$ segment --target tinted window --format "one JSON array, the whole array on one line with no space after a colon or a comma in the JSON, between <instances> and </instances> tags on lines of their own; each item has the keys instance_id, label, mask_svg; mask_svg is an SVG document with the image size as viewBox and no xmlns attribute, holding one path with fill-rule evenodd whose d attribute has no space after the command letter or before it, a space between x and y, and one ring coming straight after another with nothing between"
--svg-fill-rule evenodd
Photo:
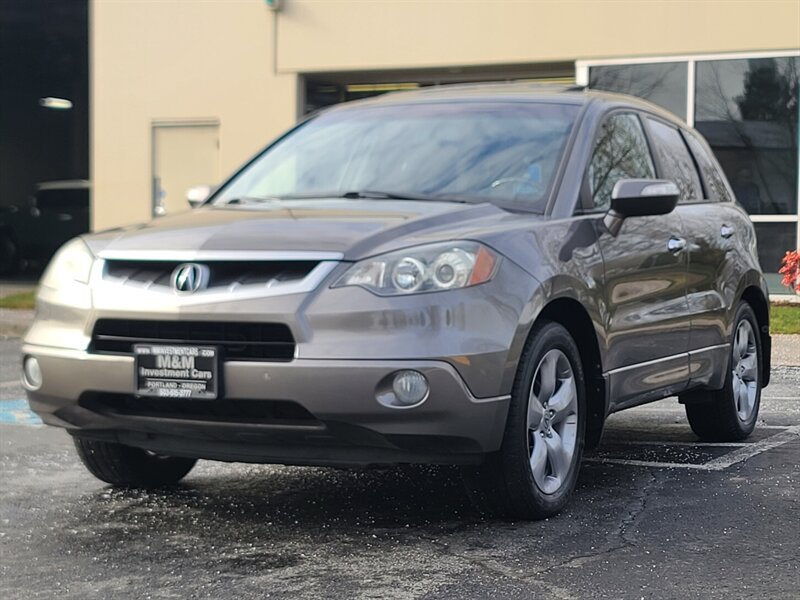
<instances>
[{"instance_id":1,"label":"tinted window","mask_svg":"<svg viewBox=\"0 0 800 600\"><path fill-rule=\"evenodd\" d=\"M653 146L663 170L662 177L672 181L677 185L680 191L680 202L686 202L699 201L703 199L702 189L697 171L692 158L684 141L677 129L660 121L648 119L653 136Z\"/></svg>"},{"instance_id":2,"label":"tinted window","mask_svg":"<svg viewBox=\"0 0 800 600\"><path fill-rule=\"evenodd\" d=\"M285 199L304 197L337 197L349 192L372 191L485 201L543 211L549 188L579 107L572 105L520 102L507 103L459 102L364 107L330 111L306 123L274 145L248 167L214 200L217 204L234 199L270 196Z\"/></svg>"},{"instance_id":3,"label":"tinted window","mask_svg":"<svg viewBox=\"0 0 800 600\"><path fill-rule=\"evenodd\" d=\"M798 160L798 81L800 77L800 57L711 61L698 61L696 68L696 95L695 126L708 141L724 170L738 201L752 214L797 214Z\"/></svg>"},{"instance_id":4,"label":"tinted window","mask_svg":"<svg viewBox=\"0 0 800 600\"><path fill-rule=\"evenodd\" d=\"M663 107L684 119L686 118L687 98L687 63L683 62L661 63L627 65L591 66L589 74L589 87L597 89L629 94L648 100Z\"/></svg>"},{"instance_id":5,"label":"tinted window","mask_svg":"<svg viewBox=\"0 0 800 600\"><path fill-rule=\"evenodd\" d=\"M726 182L718 166L711 156L710 152L707 148L694 134L684 131L684 137L693 155L700 170L704 184L705 196L712 201L730 201L731 199Z\"/></svg>"},{"instance_id":6,"label":"tinted window","mask_svg":"<svg viewBox=\"0 0 800 600\"><path fill-rule=\"evenodd\" d=\"M635 114L626 113L609 116L601 127L592 156L588 177L593 208L607 208L610 204L612 190L618 180L628 178L655 178L655 172L645 136L639 119Z\"/></svg>"}]
</instances>

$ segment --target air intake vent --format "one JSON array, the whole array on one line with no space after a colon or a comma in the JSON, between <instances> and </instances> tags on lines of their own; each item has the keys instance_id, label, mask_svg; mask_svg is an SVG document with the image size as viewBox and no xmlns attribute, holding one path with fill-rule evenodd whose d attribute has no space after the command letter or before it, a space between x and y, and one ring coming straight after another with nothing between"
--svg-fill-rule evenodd
<instances>
[{"instance_id":1,"label":"air intake vent","mask_svg":"<svg viewBox=\"0 0 800 600\"><path fill-rule=\"evenodd\" d=\"M143 343L186 344L220 346L223 359L261 361L292 361L295 350L295 343L291 330L284 324L268 323L188 321L159 321L108 319L99 319L95 325L92 337L92 352L101 354L133 355L133 344Z\"/></svg>"}]
</instances>

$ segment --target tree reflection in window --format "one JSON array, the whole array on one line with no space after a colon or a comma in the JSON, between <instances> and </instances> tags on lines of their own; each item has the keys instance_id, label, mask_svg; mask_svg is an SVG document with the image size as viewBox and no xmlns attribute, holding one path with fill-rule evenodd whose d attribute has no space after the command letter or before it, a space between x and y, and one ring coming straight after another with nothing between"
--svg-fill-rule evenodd
<instances>
[{"instance_id":1,"label":"tree reflection in window","mask_svg":"<svg viewBox=\"0 0 800 600\"><path fill-rule=\"evenodd\" d=\"M624 113L611 115L601 127L590 164L589 181L593 207L598 208L607 208L610 204L612 190L618 180L629 178L655 178L655 171L639 118L635 114Z\"/></svg>"},{"instance_id":2,"label":"tree reflection in window","mask_svg":"<svg viewBox=\"0 0 800 600\"><path fill-rule=\"evenodd\" d=\"M702 193L698 174L688 150L680 134L677 129L660 121L648 119L660 164L664 171L663 177L673 182L678 186L680 193L680 202L692 202L702 199Z\"/></svg>"},{"instance_id":3,"label":"tree reflection in window","mask_svg":"<svg viewBox=\"0 0 800 600\"><path fill-rule=\"evenodd\" d=\"M783 57L733 60L699 61L696 68L696 93L695 126L709 142L730 181L737 199L751 214L791 214L797 211L798 145L798 81L800 77L800 57Z\"/></svg>"}]
</instances>

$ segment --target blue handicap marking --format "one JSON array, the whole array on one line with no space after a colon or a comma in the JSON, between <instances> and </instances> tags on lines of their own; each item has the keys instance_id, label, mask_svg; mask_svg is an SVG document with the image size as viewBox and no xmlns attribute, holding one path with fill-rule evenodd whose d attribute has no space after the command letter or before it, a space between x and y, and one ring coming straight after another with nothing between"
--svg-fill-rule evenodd
<instances>
[{"instance_id":1,"label":"blue handicap marking","mask_svg":"<svg viewBox=\"0 0 800 600\"><path fill-rule=\"evenodd\" d=\"M0 424L40 425L42 422L39 417L31 411L25 399L18 399L14 400L0 400Z\"/></svg>"}]
</instances>

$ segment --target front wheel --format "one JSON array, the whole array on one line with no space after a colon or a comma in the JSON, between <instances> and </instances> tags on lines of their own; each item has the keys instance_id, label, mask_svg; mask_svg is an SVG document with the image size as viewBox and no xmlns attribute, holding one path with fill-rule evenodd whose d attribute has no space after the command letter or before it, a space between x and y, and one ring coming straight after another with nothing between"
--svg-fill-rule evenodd
<instances>
[{"instance_id":1,"label":"front wheel","mask_svg":"<svg viewBox=\"0 0 800 600\"><path fill-rule=\"evenodd\" d=\"M463 468L464 480L471 498L482 512L503 517L536 520L550 517L561 511L568 501L576 483L584 445L586 402L583 370L576 344L565 328L558 323L544 322L534 328L521 357L512 393L503 442L500 451L489 456L483 466Z\"/></svg>"},{"instance_id":2,"label":"front wheel","mask_svg":"<svg viewBox=\"0 0 800 600\"><path fill-rule=\"evenodd\" d=\"M751 434L755 426L760 405L762 372L762 351L757 319L750 305L743 301L737 308L731 344L731 349L725 375L725 382L722 390L693 393L685 398L687 419L694 433L703 441L729 442L742 440Z\"/></svg>"},{"instance_id":3,"label":"front wheel","mask_svg":"<svg viewBox=\"0 0 800 600\"><path fill-rule=\"evenodd\" d=\"M91 440L75 437L74 441L79 457L87 469L98 479L116 486L125 487L156 487L174 484L186 476L196 463L196 459L163 456L141 449L115 443Z\"/></svg>"}]
</instances>

